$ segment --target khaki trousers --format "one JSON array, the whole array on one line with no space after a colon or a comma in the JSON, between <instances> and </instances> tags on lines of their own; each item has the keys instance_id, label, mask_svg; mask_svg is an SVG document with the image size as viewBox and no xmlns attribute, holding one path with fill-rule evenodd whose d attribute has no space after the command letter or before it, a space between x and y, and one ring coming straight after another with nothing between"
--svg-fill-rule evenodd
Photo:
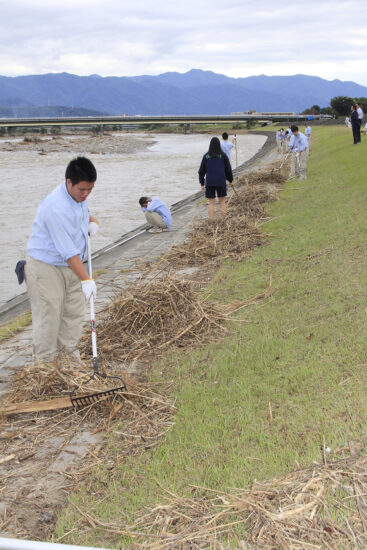
<instances>
[{"instance_id":1,"label":"khaki trousers","mask_svg":"<svg viewBox=\"0 0 367 550\"><path fill-rule=\"evenodd\" d=\"M166 229L167 227L161 216L156 212L150 212L146 211L145 214L146 219L148 223L154 227L157 227L161 229Z\"/></svg>"},{"instance_id":2,"label":"khaki trousers","mask_svg":"<svg viewBox=\"0 0 367 550\"><path fill-rule=\"evenodd\" d=\"M295 176L302 180L306 180L306 163L308 155L308 148L303 151L296 152L291 154L291 162L290 173L289 177L291 180Z\"/></svg>"},{"instance_id":3,"label":"khaki trousers","mask_svg":"<svg viewBox=\"0 0 367 550\"><path fill-rule=\"evenodd\" d=\"M25 277L32 310L33 353L35 359L46 362L55 358L59 352L65 351L67 353L74 354L81 337L85 306L85 300L79 279L69 267L57 267L34 259L28 256L25 268Z\"/></svg>"}]
</instances>

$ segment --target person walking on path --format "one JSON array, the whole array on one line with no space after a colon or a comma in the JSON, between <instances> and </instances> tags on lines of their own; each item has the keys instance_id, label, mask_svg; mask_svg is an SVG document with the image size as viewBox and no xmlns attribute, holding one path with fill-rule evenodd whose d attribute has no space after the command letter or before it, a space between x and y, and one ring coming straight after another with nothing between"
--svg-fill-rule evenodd
<instances>
[{"instance_id":1,"label":"person walking on path","mask_svg":"<svg viewBox=\"0 0 367 550\"><path fill-rule=\"evenodd\" d=\"M291 134L290 130L287 130L283 133L282 138L282 147L283 153L288 153L289 147L288 148L290 136Z\"/></svg>"},{"instance_id":2,"label":"person walking on path","mask_svg":"<svg viewBox=\"0 0 367 550\"><path fill-rule=\"evenodd\" d=\"M226 180L232 185L233 179L232 168L228 158L221 148L220 142L217 137L213 137L210 142L209 149L207 153L203 156L198 173L200 185L203 189L205 185L205 195L208 200L208 216L210 220L214 219L215 198L216 194L218 197L222 218L224 219L226 215L226 207L225 198L227 194L226 187Z\"/></svg>"},{"instance_id":3,"label":"person walking on path","mask_svg":"<svg viewBox=\"0 0 367 550\"><path fill-rule=\"evenodd\" d=\"M164 203L157 197L150 198L144 196L139 199L139 203L141 207L141 210L145 213L145 217L148 223L154 227L148 230L151 233L160 233L165 230L169 230L171 226L172 222L172 216L168 206Z\"/></svg>"},{"instance_id":4,"label":"person walking on path","mask_svg":"<svg viewBox=\"0 0 367 550\"><path fill-rule=\"evenodd\" d=\"M89 213L87 198L93 189L97 176L96 169L90 160L84 157L78 157L70 162L66 169L65 180L40 203L33 225L27 248L27 259L25 267L25 278L32 311L33 356L35 361L49 362L65 355L71 359L81 361L77 347L81 336L86 301L92 296L96 297L96 286L83 265L83 259L86 252L88 233L93 236L98 232L98 222Z\"/></svg>"},{"instance_id":5,"label":"person walking on path","mask_svg":"<svg viewBox=\"0 0 367 550\"><path fill-rule=\"evenodd\" d=\"M293 179L296 175L301 180L306 180L306 163L309 150L308 140L303 133L301 133L296 125L292 125L291 128L292 135L291 135L289 143L289 149L291 153L291 167L290 171L289 180Z\"/></svg>"},{"instance_id":6,"label":"person walking on path","mask_svg":"<svg viewBox=\"0 0 367 550\"><path fill-rule=\"evenodd\" d=\"M358 144L361 140L360 133L360 124L358 116L357 108L355 104L354 103L351 107L351 122L353 137L353 145L354 145Z\"/></svg>"},{"instance_id":7,"label":"person walking on path","mask_svg":"<svg viewBox=\"0 0 367 550\"><path fill-rule=\"evenodd\" d=\"M310 126L306 123L305 125L305 129L304 134L306 137L308 141L309 145L309 149L308 151L310 155L311 149L311 136L312 130Z\"/></svg>"},{"instance_id":8,"label":"person walking on path","mask_svg":"<svg viewBox=\"0 0 367 550\"><path fill-rule=\"evenodd\" d=\"M276 132L276 136L277 150L279 154L282 150L283 132L284 132L283 127Z\"/></svg>"},{"instance_id":9,"label":"person walking on path","mask_svg":"<svg viewBox=\"0 0 367 550\"><path fill-rule=\"evenodd\" d=\"M232 150L235 145L236 141L236 138L233 138L230 142L229 139L228 133L224 132L222 135L222 140L220 143L222 151L226 154L229 160L231 160L231 156Z\"/></svg>"}]
</instances>

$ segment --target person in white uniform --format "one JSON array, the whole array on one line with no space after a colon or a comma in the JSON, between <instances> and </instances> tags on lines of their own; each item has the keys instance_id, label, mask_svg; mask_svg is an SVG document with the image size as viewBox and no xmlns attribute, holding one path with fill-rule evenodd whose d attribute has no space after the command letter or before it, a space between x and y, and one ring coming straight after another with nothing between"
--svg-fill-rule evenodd
<instances>
[{"instance_id":1,"label":"person in white uniform","mask_svg":"<svg viewBox=\"0 0 367 550\"><path fill-rule=\"evenodd\" d=\"M227 155L228 159L231 160L231 156L232 150L235 145L236 141L236 138L234 138L230 141L229 142L229 137L227 132L222 133L222 139L220 143L221 148L223 152Z\"/></svg>"},{"instance_id":2,"label":"person in white uniform","mask_svg":"<svg viewBox=\"0 0 367 550\"><path fill-rule=\"evenodd\" d=\"M302 180L306 180L306 163L308 155L309 150L309 146L308 141L305 135L301 133L296 125L292 125L291 130L292 134L289 141L289 149L291 153L291 165L290 174L288 179L292 180L295 176Z\"/></svg>"}]
</instances>

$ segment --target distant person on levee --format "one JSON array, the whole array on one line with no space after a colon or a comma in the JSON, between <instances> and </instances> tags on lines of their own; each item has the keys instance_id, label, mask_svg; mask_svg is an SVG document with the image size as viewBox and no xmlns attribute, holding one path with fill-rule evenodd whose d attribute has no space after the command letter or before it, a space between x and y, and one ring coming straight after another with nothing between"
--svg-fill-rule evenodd
<instances>
[{"instance_id":1,"label":"distant person on levee","mask_svg":"<svg viewBox=\"0 0 367 550\"><path fill-rule=\"evenodd\" d=\"M222 219L226 217L226 207L225 198L227 194L226 185L227 179L232 185L233 179L232 168L228 158L221 148L220 142L217 137L213 137L210 142L209 149L207 153L203 156L199 170L199 181L203 189L205 184L205 196L208 200L208 215L210 220L214 220L215 197L218 196Z\"/></svg>"},{"instance_id":2,"label":"distant person on levee","mask_svg":"<svg viewBox=\"0 0 367 550\"><path fill-rule=\"evenodd\" d=\"M355 104L354 103L351 107L351 117L350 117L353 136L353 143L354 145L358 144L361 140L360 131L360 124L358 116L357 108Z\"/></svg>"},{"instance_id":3,"label":"distant person on levee","mask_svg":"<svg viewBox=\"0 0 367 550\"><path fill-rule=\"evenodd\" d=\"M288 153L289 151L289 147L288 147L291 134L291 131L287 129L284 133L283 131L282 140L282 149L283 153Z\"/></svg>"},{"instance_id":4,"label":"distant person on levee","mask_svg":"<svg viewBox=\"0 0 367 550\"><path fill-rule=\"evenodd\" d=\"M147 231L151 233L161 233L162 231L166 231L171 228L172 220L172 216L168 206L164 203L157 197L150 198L144 196L139 199L139 203L147 221L153 227Z\"/></svg>"},{"instance_id":5,"label":"distant person on levee","mask_svg":"<svg viewBox=\"0 0 367 550\"><path fill-rule=\"evenodd\" d=\"M77 157L68 164L65 175L65 180L42 201L38 208L27 247L27 259L25 267L25 278L32 311L33 353L35 360L48 363L54 359L68 357L72 361L81 361L77 347L81 336L84 317L85 303L92 296L96 297L96 286L83 265L83 259L86 252L88 233L93 237L98 231L98 222L90 215L86 199L93 189L97 176L96 169L90 160L84 157Z\"/></svg>"},{"instance_id":6,"label":"distant person on levee","mask_svg":"<svg viewBox=\"0 0 367 550\"><path fill-rule=\"evenodd\" d=\"M234 138L230 141L229 142L229 137L227 132L222 133L222 139L220 143L222 151L226 154L229 160L231 160L231 154L232 150L235 145L236 141L236 138Z\"/></svg>"},{"instance_id":7,"label":"distant person on levee","mask_svg":"<svg viewBox=\"0 0 367 550\"><path fill-rule=\"evenodd\" d=\"M308 139L306 137L303 133L301 133L296 125L291 125L291 131L292 133L289 142L289 150L292 154L291 155L291 165L290 174L288 179L291 180L296 176L301 180L306 180L306 163L308 155L309 149Z\"/></svg>"},{"instance_id":8,"label":"distant person on levee","mask_svg":"<svg viewBox=\"0 0 367 550\"><path fill-rule=\"evenodd\" d=\"M284 130L285 129L281 128L276 132L276 137L277 151L280 153L282 150L282 143Z\"/></svg>"},{"instance_id":9,"label":"distant person on levee","mask_svg":"<svg viewBox=\"0 0 367 550\"><path fill-rule=\"evenodd\" d=\"M358 119L360 128L361 128L364 115L362 108L361 109L360 104L357 103L355 104L358 115ZM360 140L360 131L359 133L359 142Z\"/></svg>"}]
</instances>

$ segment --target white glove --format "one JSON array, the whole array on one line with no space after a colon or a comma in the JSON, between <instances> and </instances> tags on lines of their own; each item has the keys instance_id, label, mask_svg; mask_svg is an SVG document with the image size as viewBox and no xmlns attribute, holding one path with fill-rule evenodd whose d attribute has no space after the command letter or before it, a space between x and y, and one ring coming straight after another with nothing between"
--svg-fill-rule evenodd
<instances>
[{"instance_id":1,"label":"white glove","mask_svg":"<svg viewBox=\"0 0 367 550\"><path fill-rule=\"evenodd\" d=\"M93 279L89 279L87 280L81 281L82 289L83 292L86 300L88 301L92 294L96 299L96 295L97 291L96 285Z\"/></svg>"},{"instance_id":2,"label":"white glove","mask_svg":"<svg viewBox=\"0 0 367 550\"><path fill-rule=\"evenodd\" d=\"M99 224L95 222L91 221L88 226L88 232L90 236L90 237L94 237L97 233L99 228Z\"/></svg>"}]
</instances>

